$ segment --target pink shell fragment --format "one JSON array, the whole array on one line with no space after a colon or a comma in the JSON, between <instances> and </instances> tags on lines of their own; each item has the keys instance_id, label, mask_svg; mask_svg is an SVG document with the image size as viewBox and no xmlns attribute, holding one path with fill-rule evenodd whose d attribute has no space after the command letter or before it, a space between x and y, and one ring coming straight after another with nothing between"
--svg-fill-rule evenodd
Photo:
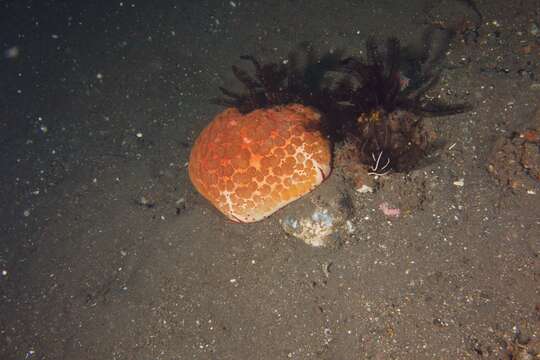
<instances>
[{"instance_id":1,"label":"pink shell fragment","mask_svg":"<svg viewBox=\"0 0 540 360\"><path fill-rule=\"evenodd\" d=\"M391 208L387 202L384 202L379 205L379 208L386 216L390 217L394 217L396 218L400 216L400 212L401 212L399 208Z\"/></svg>"}]
</instances>

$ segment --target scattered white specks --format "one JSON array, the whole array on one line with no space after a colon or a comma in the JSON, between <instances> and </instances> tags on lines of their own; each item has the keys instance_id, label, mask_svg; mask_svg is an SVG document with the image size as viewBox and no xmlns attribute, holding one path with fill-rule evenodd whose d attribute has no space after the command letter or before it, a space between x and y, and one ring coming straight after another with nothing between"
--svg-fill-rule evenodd
<instances>
[{"instance_id":1,"label":"scattered white specks","mask_svg":"<svg viewBox=\"0 0 540 360\"><path fill-rule=\"evenodd\" d=\"M536 193L536 191L531 189L529 190L527 190L527 194L531 195L535 195Z\"/></svg>"},{"instance_id":2,"label":"scattered white specks","mask_svg":"<svg viewBox=\"0 0 540 360\"><path fill-rule=\"evenodd\" d=\"M453 186L454 185L458 187L463 187L464 185L464 179L462 178L458 180L453 182Z\"/></svg>"},{"instance_id":3,"label":"scattered white specks","mask_svg":"<svg viewBox=\"0 0 540 360\"><path fill-rule=\"evenodd\" d=\"M231 7L235 8L237 5L234 1L230 1L229 3Z\"/></svg>"},{"instance_id":4,"label":"scattered white specks","mask_svg":"<svg viewBox=\"0 0 540 360\"><path fill-rule=\"evenodd\" d=\"M142 138L143 136L144 135L140 132L139 131L136 135L137 138Z\"/></svg>"},{"instance_id":5,"label":"scattered white specks","mask_svg":"<svg viewBox=\"0 0 540 360\"><path fill-rule=\"evenodd\" d=\"M48 127L44 125L42 125L41 124L40 129L42 132L43 133L47 133L48 131Z\"/></svg>"},{"instance_id":6,"label":"scattered white specks","mask_svg":"<svg viewBox=\"0 0 540 360\"><path fill-rule=\"evenodd\" d=\"M30 215L30 210L25 210L23 213L24 217L29 217Z\"/></svg>"},{"instance_id":7,"label":"scattered white specks","mask_svg":"<svg viewBox=\"0 0 540 360\"><path fill-rule=\"evenodd\" d=\"M101 73L97 73L96 76L97 79L102 80L103 78L103 74Z\"/></svg>"},{"instance_id":8,"label":"scattered white specks","mask_svg":"<svg viewBox=\"0 0 540 360\"><path fill-rule=\"evenodd\" d=\"M1 274L3 275L1 276L7 276L8 274L7 270L2 270Z\"/></svg>"},{"instance_id":9,"label":"scattered white specks","mask_svg":"<svg viewBox=\"0 0 540 360\"><path fill-rule=\"evenodd\" d=\"M55 39L59 39L59 35L57 34L53 34L52 33L51 38L57 40Z\"/></svg>"}]
</instances>

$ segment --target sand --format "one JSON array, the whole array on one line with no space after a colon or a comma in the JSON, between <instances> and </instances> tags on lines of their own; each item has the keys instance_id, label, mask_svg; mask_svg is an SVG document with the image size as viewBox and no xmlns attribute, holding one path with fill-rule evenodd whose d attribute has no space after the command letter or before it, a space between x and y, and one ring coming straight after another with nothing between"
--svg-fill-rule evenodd
<instances>
[{"instance_id":1,"label":"sand","mask_svg":"<svg viewBox=\"0 0 540 360\"><path fill-rule=\"evenodd\" d=\"M437 359L510 358L510 352L539 351L534 342L540 335L540 214L538 181L512 191L487 170L495 142L533 124L539 97L539 5L537 1L476 1L483 18L478 37L467 30L478 19L469 6L459 1L232 1L107 2L81 5L50 1L31 4L10 1L2 5L0 26L4 53L0 68L0 359ZM187 177L186 163L195 137L221 108L207 101L220 93L217 86L232 84L230 68L242 54L253 54L265 60L276 60L304 40L324 49L344 47L359 55L369 34L381 39L395 34L404 43L418 41L426 25L435 23L462 29L452 46L442 80L432 94L454 102L465 100L475 105L470 113L429 120L441 143L419 167L408 174L391 174L380 180L375 194L355 194L351 199L351 232L340 236L337 247L313 248L283 232L276 215L255 224L231 224L196 192ZM399 218L388 217L379 209L382 203L401 210Z\"/></svg>"}]
</instances>

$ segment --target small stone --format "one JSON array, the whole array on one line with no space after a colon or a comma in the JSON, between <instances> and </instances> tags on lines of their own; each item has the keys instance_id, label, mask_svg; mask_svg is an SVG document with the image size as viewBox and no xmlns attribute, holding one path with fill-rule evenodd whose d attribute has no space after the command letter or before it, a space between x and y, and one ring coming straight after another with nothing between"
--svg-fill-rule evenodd
<instances>
[{"instance_id":1,"label":"small stone","mask_svg":"<svg viewBox=\"0 0 540 360\"><path fill-rule=\"evenodd\" d=\"M308 217L299 217L287 216L280 221L283 228L287 233L301 239L308 244L315 247L325 246L329 245L329 236L336 231L335 226L338 219L335 218L333 214L328 211L328 209L318 208Z\"/></svg>"},{"instance_id":2,"label":"small stone","mask_svg":"<svg viewBox=\"0 0 540 360\"><path fill-rule=\"evenodd\" d=\"M464 179L462 178L458 180L453 182L453 186L454 185L458 187L463 187L464 185Z\"/></svg>"},{"instance_id":3,"label":"small stone","mask_svg":"<svg viewBox=\"0 0 540 360\"><path fill-rule=\"evenodd\" d=\"M374 189L371 187L365 184L363 184L358 188L356 188L356 191L360 193L372 193Z\"/></svg>"},{"instance_id":4,"label":"small stone","mask_svg":"<svg viewBox=\"0 0 540 360\"><path fill-rule=\"evenodd\" d=\"M12 47L11 47L4 51L4 57L8 59L14 59L18 57L20 52L19 48L16 46Z\"/></svg>"},{"instance_id":5,"label":"small stone","mask_svg":"<svg viewBox=\"0 0 540 360\"><path fill-rule=\"evenodd\" d=\"M356 230L354 224L349 220L346 221L346 225L347 233L349 234L353 234L355 231Z\"/></svg>"},{"instance_id":6,"label":"small stone","mask_svg":"<svg viewBox=\"0 0 540 360\"><path fill-rule=\"evenodd\" d=\"M354 188L356 192L361 193L373 193L375 186L375 182L373 177L369 175L367 170L364 168L358 167L355 172L353 182L354 180Z\"/></svg>"},{"instance_id":7,"label":"small stone","mask_svg":"<svg viewBox=\"0 0 540 360\"><path fill-rule=\"evenodd\" d=\"M329 178L320 186L312 192L303 197L297 201L284 208L279 219L282 229L288 234L314 247L336 246L340 238L338 235L341 231L347 232L345 222L349 217L351 211L352 201L347 190L351 188L341 177L335 176Z\"/></svg>"},{"instance_id":8,"label":"small stone","mask_svg":"<svg viewBox=\"0 0 540 360\"><path fill-rule=\"evenodd\" d=\"M530 34L534 36L539 36L540 34L540 27L534 22L530 24L529 29Z\"/></svg>"},{"instance_id":9,"label":"small stone","mask_svg":"<svg viewBox=\"0 0 540 360\"><path fill-rule=\"evenodd\" d=\"M391 217L397 218L400 217L401 213L401 210L398 208L392 207L387 203L389 202L384 202L379 205L379 210L381 210L386 216Z\"/></svg>"}]
</instances>

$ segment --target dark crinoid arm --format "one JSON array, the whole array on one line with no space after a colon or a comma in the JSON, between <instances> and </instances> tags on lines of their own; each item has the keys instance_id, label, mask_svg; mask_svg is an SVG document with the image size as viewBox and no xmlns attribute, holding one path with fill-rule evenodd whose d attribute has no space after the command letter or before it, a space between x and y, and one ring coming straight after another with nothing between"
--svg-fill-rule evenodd
<instances>
[{"instance_id":1,"label":"dark crinoid arm","mask_svg":"<svg viewBox=\"0 0 540 360\"><path fill-rule=\"evenodd\" d=\"M232 66L233 73L243 86L244 92L238 92L227 89L223 87L218 87L223 95L220 97L213 99L213 102L223 106L236 107L240 112L245 113L261 108L287 103L289 98L286 88L287 68L282 64L270 63L262 65L257 59L249 55L244 55L241 59L250 61L253 65L255 70L253 76L246 71L236 66Z\"/></svg>"},{"instance_id":2,"label":"dark crinoid arm","mask_svg":"<svg viewBox=\"0 0 540 360\"><path fill-rule=\"evenodd\" d=\"M267 100L263 91L261 82L257 79L255 79L244 70L234 65L232 67L232 71L235 76L242 84L245 89L244 92L239 92L227 89L223 87L218 87L222 93L222 96L214 99L211 101L217 104L229 107L236 107L243 113L247 113L259 107L265 107ZM254 61L256 68L257 68L259 62Z\"/></svg>"},{"instance_id":3,"label":"dark crinoid arm","mask_svg":"<svg viewBox=\"0 0 540 360\"><path fill-rule=\"evenodd\" d=\"M212 101L220 105L237 107L243 114L257 109L292 103L298 103L317 107L324 102L324 91L322 84L325 74L332 68L336 67L342 53L341 51L329 52L321 56L308 46L300 48L306 60L300 64L298 51L292 51L288 56L287 60L279 63L270 63L262 64L254 57L250 55L241 56L241 60L247 60L253 65L254 71L253 75L236 66L232 66L233 73L243 86L245 91L239 92L220 87L223 95Z\"/></svg>"}]
</instances>

